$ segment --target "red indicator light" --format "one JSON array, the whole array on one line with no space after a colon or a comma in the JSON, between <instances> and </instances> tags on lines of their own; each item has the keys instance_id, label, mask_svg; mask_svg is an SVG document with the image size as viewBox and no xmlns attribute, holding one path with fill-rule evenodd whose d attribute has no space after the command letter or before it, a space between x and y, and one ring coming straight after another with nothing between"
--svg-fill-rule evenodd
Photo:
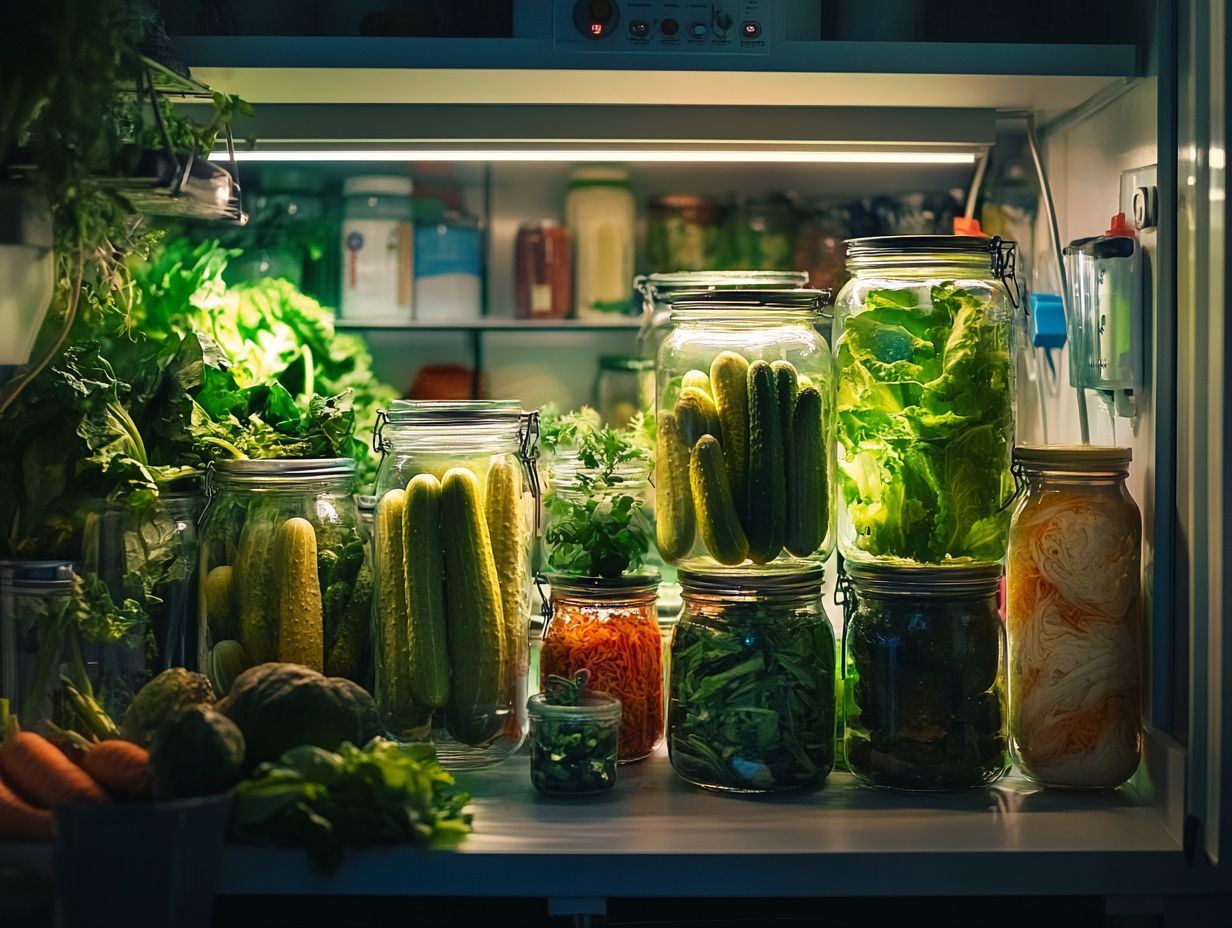
<instances>
[{"instance_id":1,"label":"red indicator light","mask_svg":"<svg viewBox=\"0 0 1232 928\"><path fill-rule=\"evenodd\" d=\"M598 37L602 35L604 30L604 27L602 23L590 23L590 32L592 36Z\"/></svg>"}]
</instances>

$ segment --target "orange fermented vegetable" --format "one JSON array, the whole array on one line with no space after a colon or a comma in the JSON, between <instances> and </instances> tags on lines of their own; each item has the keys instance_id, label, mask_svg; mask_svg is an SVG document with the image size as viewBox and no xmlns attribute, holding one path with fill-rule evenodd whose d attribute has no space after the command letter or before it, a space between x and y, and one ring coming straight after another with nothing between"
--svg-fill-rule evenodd
<instances>
[{"instance_id":1,"label":"orange fermented vegetable","mask_svg":"<svg viewBox=\"0 0 1232 928\"><path fill-rule=\"evenodd\" d=\"M86 752L81 762L82 768L112 795L127 798L147 798L151 793L151 775L149 767L149 754L147 750L131 742L115 739L101 742Z\"/></svg>"},{"instance_id":2,"label":"orange fermented vegetable","mask_svg":"<svg viewBox=\"0 0 1232 928\"><path fill-rule=\"evenodd\" d=\"M549 674L572 678L584 667L590 670L588 689L619 698L622 708L619 741L620 760L633 760L646 756L658 745L663 733L663 672L661 639L657 625L649 611L653 606L638 607L598 608L558 602L541 654L541 672L544 680Z\"/></svg>"},{"instance_id":3,"label":"orange fermented vegetable","mask_svg":"<svg viewBox=\"0 0 1232 928\"><path fill-rule=\"evenodd\" d=\"M49 843L52 839L52 816L48 810L35 808L21 798L0 779L0 841Z\"/></svg>"},{"instance_id":4,"label":"orange fermented vegetable","mask_svg":"<svg viewBox=\"0 0 1232 928\"><path fill-rule=\"evenodd\" d=\"M30 732L21 732L4 741L0 749L0 770L6 782L21 796L42 807L50 807L73 803L108 802L108 796L94 779L65 756L63 752L41 736Z\"/></svg>"}]
</instances>

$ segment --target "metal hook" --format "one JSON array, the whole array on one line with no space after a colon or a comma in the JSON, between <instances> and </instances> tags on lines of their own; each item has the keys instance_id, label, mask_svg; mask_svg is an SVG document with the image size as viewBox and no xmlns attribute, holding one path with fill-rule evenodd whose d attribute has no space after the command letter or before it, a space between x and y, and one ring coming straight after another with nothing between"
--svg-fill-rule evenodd
<instances>
[{"instance_id":1,"label":"metal hook","mask_svg":"<svg viewBox=\"0 0 1232 928\"><path fill-rule=\"evenodd\" d=\"M554 615L554 610L551 604L550 597L545 595L544 588L545 579L542 574L537 573L534 578L534 582L541 599L541 607L540 614L543 620L543 626L541 634L541 639L546 640L548 635L548 630Z\"/></svg>"},{"instance_id":2,"label":"metal hook","mask_svg":"<svg viewBox=\"0 0 1232 928\"><path fill-rule=\"evenodd\" d=\"M990 248L991 265L994 276L1000 281L1014 309L1020 308L1021 302L1021 291L1016 276L1016 253L1017 243L994 236L991 241Z\"/></svg>"},{"instance_id":3,"label":"metal hook","mask_svg":"<svg viewBox=\"0 0 1232 928\"><path fill-rule=\"evenodd\" d=\"M1025 469L1022 463L1016 461L1011 466L1011 474L1014 480L1015 490L1006 501L998 508L997 513L1003 512L1025 493L1028 487L1025 475Z\"/></svg>"},{"instance_id":4,"label":"metal hook","mask_svg":"<svg viewBox=\"0 0 1232 928\"><path fill-rule=\"evenodd\" d=\"M539 456L540 418L538 410L532 410L524 415L519 431L519 455L524 467L534 503L534 534L537 539L541 531L542 515L542 489L537 464Z\"/></svg>"}]
</instances>

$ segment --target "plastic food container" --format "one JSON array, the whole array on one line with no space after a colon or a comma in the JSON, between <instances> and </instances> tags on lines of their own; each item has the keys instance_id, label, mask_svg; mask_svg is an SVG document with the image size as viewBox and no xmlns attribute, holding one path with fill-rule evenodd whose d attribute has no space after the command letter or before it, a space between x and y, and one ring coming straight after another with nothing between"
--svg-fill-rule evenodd
<instances>
[{"instance_id":1,"label":"plastic food container","mask_svg":"<svg viewBox=\"0 0 1232 928\"><path fill-rule=\"evenodd\" d=\"M659 552L665 561L691 567L735 566L785 560L823 562L832 549L830 488L832 468L832 362L829 347L817 329L822 293L810 290L764 291L685 291L673 295L673 330L660 348L657 369L656 529Z\"/></svg>"},{"instance_id":2,"label":"plastic food container","mask_svg":"<svg viewBox=\"0 0 1232 928\"><path fill-rule=\"evenodd\" d=\"M834 325L837 388L838 546L844 557L850 561L997 563L1004 557L1013 484L1009 465L1014 436L1013 302L1005 286L1013 277L1013 244L996 238L924 235L853 239L847 242L848 268L853 275L836 299Z\"/></svg>"},{"instance_id":3,"label":"plastic food container","mask_svg":"<svg viewBox=\"0 0 1232 928\"><path fill-rule=\"evenodd\" d=\"M619 166L592 165L574 168L571 174L565 208L567 225L573 241L575 274L574 279L576 316L580 319L610 318L614 314L628 314L630 307L630 286L634 273L635 201L629 186L627 170Z\"/></svg>"},{"instance_id":4,"label":"plastic food container","mask_svg":"<svg viewBox=\"0 0 1232 928\"><path fill-rule=\"evenodd\" d=\"M999 565L964 567L896 567L848 562L845 566L845 753L848 767L863 785L910 790L948 790L984 786L1000 778L1008 769L1005 676L1005 633L997 605L1001 570Z\"/></svg>"},{"instance_id":5,"label":"plastic food container","mask_svg":"<svg viewBox=\"0 0 1232 928\"><path fill-rule=\"evenodd\" d=\"M526 414L513 401L395 402L378 424L374 443L385 453L376 480L377 504L373 539L376 606L374 610L375 696L383 727L392 738L433 741L442 764L455 769L496 763L517 749L525 737L528 658L531 519L537 505L537 480L533 459L538 414Z\"/></svg>"},{"instance_id":6,"label":"plastic food container","mask_svg":"<svg viewBox=\"0 0 1232 928\"><path fill-rule=\"evenodd\" d=\"M577 705L555 705L548 702L545 694L541 693L531 697L528 703L531 729L530 742L530 766L532 783L537 790L545 794L560 796L582 796L605 792L615 785L617 773L617 748L621 726L622 704L615 698L598 693L582 696Z\"/></svg>"},{"instance_id":7,"label":"plastic food container","mask_svg":"<svg viewBox=\"0 0 1232 928\"><path fill-rule=\"evenodd\" d=\"M414 315L420 321L454 321L479 319L481 312L481 286L482 266L480 232L475 217L448 210L439 217L417 224L414 234L415 244Z\"/></svg>"},{"instance_id":8,"label":"plastic food container","mask_svg":"<svg viewBox=\"0 0 1232 928\"><path fill-rule=\"evenodd\" d=\"M705 197L688 194L667 194L650 198L647 204L647 259L653 271L664 273L687 271L702 271L723 266L725 247L723 226L724 210L720 204Z\"/></svg>"},{"instance_id":9,"label":"plastic food container","mask_svg":"<svg viewBox=\"0 0 1232 928\"><path fill-rule=\"evenodd\" d=\"M1073 788L1113 788L1125 782L1138 768L1141 753L1142 641L1141 569L1141 515L1125 485L1131 450L1083 446L1019 447L1015 454L1027 491L1014 516L1009 541L1006 620L1009 642L1010 735L1013 758L1025 776L1043 785Z\"/></svg>"},{"instance_id":10,"label":"plastic food container","mask_svg":"<svg viewBox=\"0 0 1232 928\"><path fill-rule=\"evenodd\" d=\"M551 586L551 615L546 626L540 660L541 687L545 689L548 676L571 678L584 669L590 670L589 691L616 697L622 706L619 758L621 762L637 761L651 754L662 741L664 725L662 647L656 611L658 575L622 577L610 580L548 574L547 579Z\"/></svg>"},{"instance_id":11,"label":"plastic food container","mask_svg":"<svg viewBox=\"0 0 1232 928\"><path fill-rule=\"evenodd\" d=\"M673 635L669 684L668 749L674 771L684 780L704 788L737 793L763 793L820 786L834 765L835 709L835 635L821 602L822 567L784 568L739 573L680 571L684 610Z\"/></svg>"},{"instance_id":12,"label":"plastic food container","mask_svg":"<svg viewBox=\"0 0 1232 928\"><path fill-rule=\"evenodd\" d=\"M411 319L413 306L414 246L412 197L413 185L409 176L377 176L348 177L343 186L343 219L340 245L341 271L341 317L346 320L385 319Z\"/></svg>"},{"instance_id":13,"label":"plastic food container","mask_svg":"<svg viewBox=\"0 0 1232 928\"><path fill-rule=\"evenodd\" d=\"M199 662L221 696L241 670L269 660L299 663L330 676L342 676L371 689L370 628L372 577L354 495L358 478L353 460L341 459L240 460L221 463L212 477L200 532L198 608Z\"/></svg>"}]
</instances>

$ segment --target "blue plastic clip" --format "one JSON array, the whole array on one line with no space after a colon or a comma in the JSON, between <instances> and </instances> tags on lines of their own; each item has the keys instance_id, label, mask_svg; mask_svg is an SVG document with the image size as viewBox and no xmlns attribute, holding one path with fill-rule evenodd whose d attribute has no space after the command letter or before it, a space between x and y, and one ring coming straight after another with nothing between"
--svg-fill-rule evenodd
<instances>
[{"instance_id":1,"label":"blue plastic clip","mask_svg":"<svg viewBox=\"0 0 1232 928\"><path fill-rule=\"evenodd\" d=\"M1031 343L1035 348L1058 349L1063 347L1067 341L1065 313L1060 295L1047 293L1032 293L1029 298L1030 306L1029 319Z\"/></svg>"}]
</instances>

